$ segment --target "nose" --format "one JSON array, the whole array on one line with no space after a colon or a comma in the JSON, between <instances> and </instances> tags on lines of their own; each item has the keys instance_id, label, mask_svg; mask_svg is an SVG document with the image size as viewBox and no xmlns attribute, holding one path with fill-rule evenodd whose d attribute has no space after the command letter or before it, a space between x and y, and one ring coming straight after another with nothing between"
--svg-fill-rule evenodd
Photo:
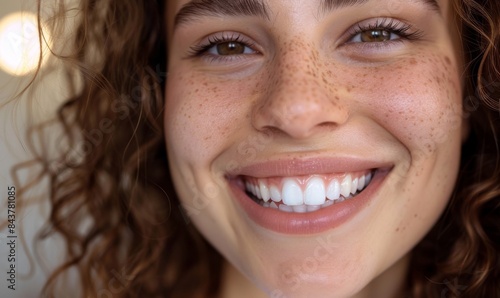
<instances>
[{"instance_id":1,"label":"nose","mask_svg":"<svg viewBox=\"0 0 500 298\"><path fill-rule=\"evenodd\" d=\"M258 130L277 129L291 137L299 139L308 138L327 126L331 129L340 125L347 121L349 114L347 107L343 105L341 89L335 86L333 71L328 65L320 62L317 53L313 51L305 52L302 48L301 52L295 51L291 54L285 55L278 61L269 66L269 76L264 79L265 90L254 111L252 117L254 127Z\"/></svg>"}]
</instances>

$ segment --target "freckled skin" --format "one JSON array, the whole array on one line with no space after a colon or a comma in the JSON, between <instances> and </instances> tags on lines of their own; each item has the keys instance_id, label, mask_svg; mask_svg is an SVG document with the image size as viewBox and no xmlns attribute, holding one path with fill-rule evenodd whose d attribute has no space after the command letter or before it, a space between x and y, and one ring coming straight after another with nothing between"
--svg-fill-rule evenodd
<instances>
[{"instance_id":1,"label":"freckled skin","mask_svg":"<svg viewBox=\"0 0 500 298\"><path fill-rule=\"evenodd\" d=\"M394 297L405 279L408 252L422 239L439 217L449 200L456 178L465 124L462 117L462 91L460 55L447 28L456 28L450 22L448 2L441 2L446 17L428 19L428 11L420 9L424 25L431 22L436 41L419 43L406 43L386 55L380 54L374 58L355 59L356 47L346 51L325 46L326 27L335 29L349 14L344 11L337 12L331 22L318 19L315 8L316 1L270 1L271 10L280 12L280 18L272 18L272 26L262 25L263 30L254 32L246 28L261 28L261 23L253 24L253 20L228 18L229 29L210 18L201 22L196 30L188 27L172 33L165 107L165 136L173 180L182 205L192 211L191 220L205 237L230 261L225 286L238 285L239 293L226 293L223 297L267 297L279 290L286 297ZM361 214L347 224L319 235L290 236L277 234L258 227L240 212L224 178L230 165L242 166L278 157L297 159L315 156L321 153L375 157L395 165L379 194ZM211 64L201 59L185 59L183 54L195 40L221 30L236 30L255 37L263 46L263 54L244 58L241 63ZM328 239L332 245L332 253L310 270L308 263L318 245L318 239ZM364 14L371 17L372 6L388 1L371 1L364 10L358 7L350 12L357 17ZM169 1L170 11L175 11L188 0ZM410 18L418 10L408 8Z\"/></svg>"}]
</instances>

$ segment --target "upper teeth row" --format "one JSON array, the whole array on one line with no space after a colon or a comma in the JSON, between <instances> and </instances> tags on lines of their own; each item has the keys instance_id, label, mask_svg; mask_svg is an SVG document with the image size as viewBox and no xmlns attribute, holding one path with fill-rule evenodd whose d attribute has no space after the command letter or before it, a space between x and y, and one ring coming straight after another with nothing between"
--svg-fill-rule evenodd
<instances>
[{"instance_id":1,"label":"upper teeth row","mask_svg":"<svg viewBox=\"0 0 500 298\"><path fill-rule=\"evenodd\" d=\"M311 206L319 206L325 204L326 200L336 201L340 201L359 191L363 190L370 182L372 177L372 173L367 173L366 175L362 175L353 179L351 174L346 175L341 181L335 178L326 183L323 177L315 176L309 179L304 191L295 178L284 178L281 190L276 185L268 185L265 180L261 179L257 180L258 185L248 181L245 182L246 190L265 202L271 200L276 203L280 202L285 205L292 206L306 205Z\"/></svg>"}]
</instances>

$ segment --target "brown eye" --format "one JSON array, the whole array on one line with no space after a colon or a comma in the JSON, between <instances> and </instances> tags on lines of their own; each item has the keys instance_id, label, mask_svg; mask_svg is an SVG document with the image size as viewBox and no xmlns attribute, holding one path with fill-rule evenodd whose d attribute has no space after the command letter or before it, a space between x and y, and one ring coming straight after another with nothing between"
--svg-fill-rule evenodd
<instances>
[{"instance_id":1,"label":"brown eye","mask_svg":"<svg viewBox=\"0 0 500 298\"><path fill-rule=\"evenodd\" d=\"M391 40L391 32L381 29L374 29L372 30L368 30L360 33L360 38L362 42L383 42Z\"/></svg>"},{"instance_id":2,"label":"brown eye","mask_svg":"<svg viewBox=\"0 0 500 298\"><path fill-rule=\"evenodd\" d=\"M226 42L220 43L216 45L216 51L218 55L226 56L227 55L239 55L247 53L245 52L247 47L243 44L239 42L234 42L230 41L232 42Z\"/></svg>"}]
</instances>

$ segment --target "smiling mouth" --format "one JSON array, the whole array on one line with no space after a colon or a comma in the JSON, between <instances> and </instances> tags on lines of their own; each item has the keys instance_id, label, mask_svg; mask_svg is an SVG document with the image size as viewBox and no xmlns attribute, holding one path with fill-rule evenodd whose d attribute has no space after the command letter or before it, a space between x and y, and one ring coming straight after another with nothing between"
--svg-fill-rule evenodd
<instances>
[{"instance_id":1,"label":"smiling mouth","mask_svg":"<svg viewBox=\"0 0 500 298\"><path fill-rule=\"evenodd\" d=\"M368 187L376 170L368 170L359 172L324 175L326 174L291 177L283 177L257 178L249 176L240 176L239 186L244 189L247 196L262 207L274 209L290 213L307 213L316 211L355 198Z\"/></svg>"},{"instance_id":2,"label":"smiling mouth","mask_svg":"<svg viewBox=\"0 0 500 298\"><path fill-rule=\"evenodd\" d=\"M229 187L244 217L259 226L271 231L283 234L299 235L319 233L339 227L364 210L379 198L379 191L383 186L394 165L390 162L376 161L352 157L337 157L333 158L284 159L251 164L238 170L235 174L227 176Z\"/></svg>"}]
</instances>

